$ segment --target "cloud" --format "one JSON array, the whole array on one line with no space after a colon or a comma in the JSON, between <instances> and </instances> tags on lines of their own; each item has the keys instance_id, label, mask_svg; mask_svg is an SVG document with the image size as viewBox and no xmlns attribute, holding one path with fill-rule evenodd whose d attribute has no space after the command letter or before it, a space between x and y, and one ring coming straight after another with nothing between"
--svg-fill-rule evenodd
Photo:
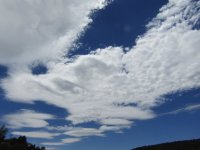
<instances>
[{"instance_id":1,"label":"cloud","mask_svg":"<svg viewBox=\"0 0 200 150\"><path fill-rule=\"evenodd\" d=\"M84 128L76 126L77 127L69 126L65 126L67 125L61 126L48 126L47 129L51 131L57 131L61 132L62 131L63 133L63 130L65 135L67 132L67 136L69 133L71 136L75 136L73 135L76 134L75 137L83 137L82 133L87 134L89 136L103 136L103 133L110 131L113 131L117 133L123 129L127 129L131 127L131 122L127 123L111 123L115 125L103 125L97 128ZM75 132L79 132L77 135ZM81 131L81 135L79 135L79 134Z\"/></svg>"},{"instance_id":2,"label":"cloud","mask_svg":"<svg viewBox=\"0 0 200 150\"><path fill-rule=\"evenodd\" d=\"M73 43L84 30L91 21L90 15L93 10L103 8L106 4L105 0L62 0L53 1L55 0L48 0L40 1L28 0L16 1L8 0L6 1L0 1L0 63L3 64L9 65L13 63L19 64L23 64L32 63L35 61L39 61L44 62L51 60L57 60L66 53L73 44Z\"/></svg>"},{"instance_id":3,"label":"cloud","mask_svg":"<svg viewBox=\"0 0 200 150\"><path fill-rule=\"evenodd\" d=\"M158 106L164 102L164 95L175 92L195 88L200 86L200 70L199 65L200 55L199 51L200 45L200 31L194 28L200 17L199 9L200 2L191 0L170 0L168 4L161 8L158 14L147 26L147 32L136 40L136 45L130 48L126 53L123 47L108 47L104 49L98 49L87 55L76 56L71 62L66 63L67 58L60 57L61 61L53 61L46 63L48 70L47 74L39 75L34 75L27 71L20 68L11 69L10 76L2 80L1 85L6 93L6 97L11 100L16 102L33 103L38 100L63 108L70 114L65 118L75 126L92 121L98 123L101 127L96 129L79 127L71 128L64 133L74 137L97 136L103 136L106 131L114 131L129 127L136 120L144 120L156 117L152 109L156 106Z\"/></svg>"},{"instance_id":4,"label":"cloud","mask_svg":"<svg viewBox=\"0 0 200 150\"><path fill-rule=\"evenodd\" d=\"M122 119L105 119L101 121L102 124L107 125L128 125L132 124L132 122L128 120Z\"/></svg>"},{"instance_id":5,"label":"cloud","mask_svg":"<svg viewBox=\"0 0 200 150\"><path fill-rule=\"evenodd\" d=\"M185 112L189 112L193 111L198 110L200 109L200 104L195 104L193 105L189 105L183 108L182 108L172 111L165 113L160 114L160 116L169 115L174 115Z\"/></svg>"},{"instance_id":6,"label":"cloud","mask_svg":"<svg viewBox=\"0 0 200 150\"><path fill-rule=\"evenodd\" d=\"M185 108L186 111L191 111L200 109L200 104L196 104L194 105L190 105L186 107Z\"/></svg>"},{"instance_id":7,"label":"cloud","mask_svg":"<svg viewBox=\"0 0 200 150\"><path fill-rule=\"evenodd\" d=\"M110 126L104 125L99 128L99 129L103 132L113 131L117 133L120 133L122 129L127 129L131 127L131 125L119 125L115 126L109 125Z\"/></svg>"},{"instance_id":8,"label":"cloud","mask_svg":"<svg viewBox=\"0 0 200 150\"><path fill-rule=\"evenodd\" d=\"M78 128L73 128L70 130L65 132L64 134L71 136L77 137L81 137L94 136L103 136L103 135L102 131L94 128L80 128L76 127Z\"/></svg>"},{"instance_id":9,"label":"cloud","mask_svg":"<svg viewBox=\"0 0 200 150\"><path fill-rule=\"evenodd\" d=\"M7 123L8 127L11 128L17 129L26 127L33 128L40 128L45 127L50 124L45 120L55 119L55 117L53 115L42 113L37 112L30 110L25 109L21 109L21 110L15 113L11 114L4 115L2 118L3 121Z\"/></svg>"},{"instance_id":10,"label":"cloud","mask_svg":"<svg viewBox=\"0 0 200 150\"><path fill-rule=\"evenodd\" d=\"M66 131L71 129L73 127L66 125L62 125L64 126L47 126L47 129L50 130L62 131Z\"/></svg>"},{"instance_id":11,"label":"cloud","mask_svg":"<svg viewBox=\"0 0 200 150\"><path fill-rule=\"evenodd\" d=\"M57 150L57 148L49 147L44 147L48 150Z\"/></svg>"},{"instance_id":12,"label":"cloud","mask_svg":"<svg viewBox=\"0 0 200 150\"><path fill-rule=\"evenodd\" d=\"M81 141L81 138L64 138L66 139L62 139L62 142L66 144L73 143Z\"/></svg>"},{"instance_id":13,"label":"cloud","mask_svg":"<svg viewBox=\"0 0 200 150\"><path fill-rule=\"evenodd\" d=\"M57 146L64 145L64 143L60 142L45 142L41 143L41 145L50 146Z\"/></svg>"},{"instance_id":14,"label":"cloud","mask_svg":"<svg viewBox=\"0 0 200 150\"><path fill-rule=\"evenodd\" d=\"M64 138L66 139L62 139L61 142L45 142L41 143L41 145L50 146L59 146L67 144L71 144L74 143L82 141L81 140L81 138Z\"/></svg>"},{"instance_id":15,"label":"cloud","mask_svg":"<svg viewBox=\"0 0 200 150\"><path fill-rule=\"evenodd\" d=\"M47 139L51 139L55 137L55 136L59 136L61 134L59 133L53 133L42 131L35 131L27 132L17 131L13 131L12 133L13 135L24 136L31 138L36 138Z\"/></svg>"}]
</instances>

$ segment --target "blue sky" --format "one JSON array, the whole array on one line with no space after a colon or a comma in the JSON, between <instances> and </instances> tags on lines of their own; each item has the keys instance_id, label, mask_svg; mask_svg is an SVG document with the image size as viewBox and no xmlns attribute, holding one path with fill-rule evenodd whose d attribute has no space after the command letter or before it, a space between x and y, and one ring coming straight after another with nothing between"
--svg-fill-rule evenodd
<instances>
[{"instance_id":1,"label":"blue sky","mask_svg":"<svg viewBox=\"0 0 200 150\"><path fill-rule=\"evenodd\" d=\"M50 0L38 2L23 0L23 4L16 1L0 1L0 8L0 109L0 122L6 124L10 130L8 137L23 135L27 136L28 140L36 144L46 146L49 150L53 149L60 150L68 149L79 150L83 149L92 150L108 149L115 150L129 149L139 146L171 141L199 138L200 114L200 69L200 52L199 11L200 3L195 0L153 0L149 1L141 0L115 0L111 1L99 0L74 0L70 1L60 0L56 1Z\"/></svg>"}]
</instances>

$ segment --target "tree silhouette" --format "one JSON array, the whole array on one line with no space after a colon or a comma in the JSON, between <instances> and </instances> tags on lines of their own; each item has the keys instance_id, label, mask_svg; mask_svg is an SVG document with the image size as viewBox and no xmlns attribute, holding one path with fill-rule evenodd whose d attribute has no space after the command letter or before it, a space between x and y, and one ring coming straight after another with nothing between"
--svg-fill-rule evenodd
<instances>
[{"instance_id":1,"label":"tree silhouette","mask_svg":"<svg viewBox=\"0 0 200 150\"><path fill-rule=\"evenodd\" d=\"M4 125L0 127L0 150L45 150L45 147L39 147L33 144L27 142L27 138L24 136L19 136L18 138L14 138L6 139L6 135L8 131L8 130Z\"/></svg>"},{"instance_id":2,"label":"tree silhouette","mask_svg":"<svg viewBox=\"0 0 200 150\"><path fill-rule=\"evenodd\" d=\"M4 126L6 125L2 125L0 128L0 141L4 140L6 135L8 131L6 127Z\"/></svg>"}]
</instances>

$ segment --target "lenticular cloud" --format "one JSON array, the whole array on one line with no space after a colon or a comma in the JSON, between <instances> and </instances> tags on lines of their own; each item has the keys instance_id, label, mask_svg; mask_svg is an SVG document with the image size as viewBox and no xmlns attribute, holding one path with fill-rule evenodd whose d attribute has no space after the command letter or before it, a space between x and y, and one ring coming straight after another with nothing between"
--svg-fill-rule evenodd
<instances>
[{"instance_id":1,"label":"lenticular cloud","mask_svg":"<svg viewBox=\"0 0 200 150\"><path fill-rule=\"evenodd\" d=\"M170 0L168 4L161 8L159 13L147 26L147 32L138 38L135 45L125 54L123 47L108 47L104 49L98 49L87 55L82 56L78 56L69 63L65 63L65 58L60 57L61 61L51 61L46 64L48 67L48 73L41 75L33 75L28 70L22 71L17 69L11 72L9 77L3 80L1 84L6 93L7 98L15 102L32 103L39 100L65 109L70 113L65 118L75 125L92 121L96 122L101 126L107 129L103 131L97 131L93 134L101 134L105 131L109 130L126 128L130 127L134 120L143 120L152 118L156 116L152 110L153 107L159 105L163 100L163 95L170 93L195 88L200 86L200 69L199 65L200 55L199 51L200 45L200 34L199 30L195 29L199 21L200 15L199 9L200 5L200 1L186 0ZM65 133L72 133L72 131L68 131Z\"/></svg>"}]
</instances>

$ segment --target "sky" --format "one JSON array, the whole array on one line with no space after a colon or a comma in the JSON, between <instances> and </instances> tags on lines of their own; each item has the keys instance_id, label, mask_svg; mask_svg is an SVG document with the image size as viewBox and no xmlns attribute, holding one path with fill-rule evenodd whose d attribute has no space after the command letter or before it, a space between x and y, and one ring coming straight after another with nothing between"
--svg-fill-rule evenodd
<instances>
[{"instance_id":1,"label":"sky","mask_svg":"<svg viewBox=\"0 0 200 150\"><path fill-rule=\"evenodd\" d=\"M30 142L45 147L49 150L80 150L84 149L91 150L107 149L112 150L129 150L135 147L173 141L199 138L200 114L200 30L200 1L196 0L83 0L45 0L41 1L27 0L1 0L0 5L0 123L6 125L9 129L8 137L26 136Z\"/></svg>"}]
</instances>

